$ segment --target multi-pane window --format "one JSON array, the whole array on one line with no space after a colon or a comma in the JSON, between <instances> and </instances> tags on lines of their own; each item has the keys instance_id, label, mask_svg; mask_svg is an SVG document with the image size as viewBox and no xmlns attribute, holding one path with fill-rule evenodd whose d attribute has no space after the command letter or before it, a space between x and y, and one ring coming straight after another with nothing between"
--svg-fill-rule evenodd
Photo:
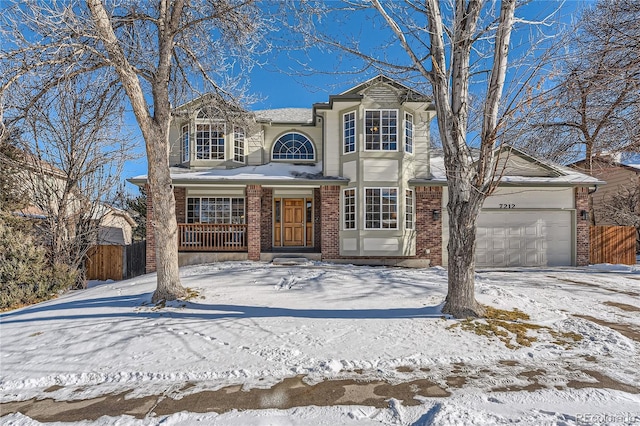
<instances>
[{"instance_id":1,"label":"multi-pane window","mask_svg":"<svg viewBox=\"0 0 640 426\"><path fill-rule=\"evenodd\" d=\"M405 193L405 229L414 229L414 199L413 190L407 189Z\"/></svg>"},{"instance_id":2,"label":"multi-pane window","mask_svg":"<svg viewBox=\"0 0 640 426\"><path fill-rule=\"evenodd\" d=\"M413 119L413 115L409 113L405 113L404 129L405 143L405 152L409 153L413 153L413 132L414 126Z\"/></svg>"},{"instance_id":3,"label":"multi-pane window","mask_svg":"<svg viewBox=\"0 0 640 426\"><path fill-rule=\"evenodd\" d=\"M244 198L212 197L199 197L197 198L187 198L187 223L202 223L225 224L245 224L245 203Z\"/></svg>"},{"instance_id":4,"label":"multi-pane window","mask_svg":"<svg viewBox=\"0 0 640 426\"><path fill-rule=\"evenodd\" d=\"M196 159L213 160L225 160L225 142L224 144L225 127L225 123L213 123L209 124L196 124Z\"/></svg>"},{"instance_id":5,"label":"multi-pane window","mask_svg":"<svg viewBox=\"0 0 640 426\"><path fill-rule=\"evenodd\" d=\"M183 125L181 131L181 146L182 158L182 162L188 162L189 160L189 125Z\"/></svg>"},{"instance_id":6,"label":"multi-pane window","mask_svg":"<svg viewBox=\"0 0 640 426\"><path fill-rule=\"evenodd\" d=\"M397 110L367 110L365 113L365 149L370 150L397 151Z\"/></svg>"},{"instance_id":7,"label":"multi-pane window","mask_svg":"<svg viewBox=\"0 0 640 426\"><path fill-rule=\"evenodd\" d=\"M315 153L313 143L305 136L299 133L290 132L280 137L274 144L272 154L272 160L315 160Z\"/></svg>"},{"instance_id":8,"label":"multi-pane window","mask_svg":"<svg viewBox=\"0 0 640 426\"><path fill-rule=\"evenodd\" d=\"M397 229L398 225L397 214L397 188L365 188L365 229Z\"/></svg>"},{"instance_id":9,"label":"multi-pane window","mask_svg":"<svg viewBox=\"0 0 640 426\"><path fill-rule=\"evenodd\" d=\"M344 219L344 229L356 229L356 189L346 189L343 191Z\"/></svg>"},{"instance_id":10,"label":"multi-pane window","mask_svg":"<svg viewBox=\"0 0 640 426\"><path fill-rule=\"evenodd\" d=\"M350 112L343 115L343 145L344 153L348 153L355 152L356 140L356 123L355 112Z\"/></svg>"},{"instance_id":11,"label":"multi-pane window","mask_svg":"<svg viewBox=\"0 0 640 426\"><path fill-rule=\"evenodd\" d=\"M234 127L234 161L242 163L246 162L245 161L245 133L243 128L239 127Z\"/></svg>"}]
</instances>

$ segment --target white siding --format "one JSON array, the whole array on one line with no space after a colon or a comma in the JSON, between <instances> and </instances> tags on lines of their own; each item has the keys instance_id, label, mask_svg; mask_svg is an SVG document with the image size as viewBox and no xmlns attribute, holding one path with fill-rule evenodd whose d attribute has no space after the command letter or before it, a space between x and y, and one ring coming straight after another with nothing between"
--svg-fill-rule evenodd
<instances>
[{"instance_id":1,"label":"white siding","mask_svg":"<svg viewBox=\"0 0 640 426\"><path fill-rule=\"evenodd\" d=\"M357 162L355 161L351 161L349 162L345 162L343 165L343 177L349 178L351 182L356 182L357 180Z\"/></svg>"},{"instance_id":2,"label":"white siding","mask_svg":"<svg viewBox=\"0 0 640 426\"><path fill-rule=\"evenodd\" d=\"M504 187L500 187L489 197L485 201L483 208L509 208L522 209L526 208L549 209L557 209L561 208L570 209L574 207L574 192L573 188L556 188Z\"/></svg>"},{"instance_id":3,"label":"white siding","mask_svg":"<svg viewBox=\"0 0 640 426\"><path fill-rule=\"evenodd\" d=\"M381 182L386 181L398 181L398 161L394 160L380 159L366 158L363 165L364 171L364 181L377 181Z\"/></svg>"},{"instance_id":4,"label":"white siding","mask_svg":"<svg viewBox=\"0 0 640 426\"><path fill-rule=\"evenodd\" d=\"M365 252L398 252L399 248L398 238L363 238L363 247Z\"/></svg>"},{"instance_id":5,"label":"white siding","mask_svg":"<svg viewBox=\"0 0 640 426\"><path fill-rule=\"evenodd\" d=\"M326 111L324 117L325 139L325 151L323 168L325 176L339 176L340 170L340 159L343 150L342 145L341 123L342 115L337 111Z\"/></svg>"},{"instance_id":6,"label":"white siding","mask_svg":"<svg viewBox=\"0 0 640 426\"><path fill-rule=\"evenodd\" d=\"M343 238L342 241L342 250L345 251L356 251L357 249L357 239L355 238Z\"/></svg>"}]
</instances>

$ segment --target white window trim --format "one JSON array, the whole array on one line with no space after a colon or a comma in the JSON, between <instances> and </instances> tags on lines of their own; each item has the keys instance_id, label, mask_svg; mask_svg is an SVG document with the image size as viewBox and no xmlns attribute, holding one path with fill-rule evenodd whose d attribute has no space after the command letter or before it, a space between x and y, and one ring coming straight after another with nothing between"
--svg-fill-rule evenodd
<instances>
[{"instance_id":1,"label":"white window trim","mask_svg":"<svg viewBox=\"0 0 640 426\"><path fill-rule=\"evenodd\" d=\"M365 109L362 123L363 123L364 146L364 150L370 152L398 152L400 147L399 144L400 144L398 132L399 131L398 126L398 118L400 114L398 109ZM366 122L367 112L371 111L381 112L386 111L394 111L396 114L396 150L386 150L382 149L382 139L380 142L380 149L367 149L366 135L367 137Z\"/></svg>"},{"instance_id":2,"label":"white window trim","mask_svg":"<svg viewBox=\"0 0 640 426\"><path fill-rule=\"evenodd\" d=\"M357 196L357 188L345 188L342 192L343 199L342 223L342 229L346 231L350 231L357 230L358 221ZM346 223L346 191L353 191L354 213L353 228L347 228Z\"/></svg>"},{"instance_id":3,"label":"white window trim","mask_svg":"<svg viewBox=\"0 0 640 426\"><path fill-rule=\"evenodd\" d=\"M404 214L405 221L404 222L405 230L415 230L416 225L415 220L415 211L416 207L415 196L415 191L412 189L405 189L405 197L404 201L405 205ZM412 208L411 217L411 227L407 227L407 197L407 191L411 193L411 204Z\"/></svg>"},{"instance_id":4,"label":"white window trim","mask_svg":"<svg viewBox=\"0 0 640 426\"><path fill-rule=\"evenodd\" d=\"M223 121L219 120L205 119L196 119L194 129L194 145L195 149L194 158L197 161L227 161L227 141L228 137L227 128L227 123ZM198 143L197 136L198 130L197 125L208 125L210 126L219 125L222 124L223 140L223 159L215 158L211 158L211 149L209 152L209 158L198 158L198 151L197 153ZM212 140L210 135L210 141Z\"/></svg>"},{"instance_id":5,"label":"white window trim","mask_svg":"<svg viewBox=\"0 0 640 426\"><path fill-rule=\"evenodd\" d=\"M233 144L232 142L233 150L233 161L237 163L244 164L246 164L246 148L247 144L246 137L246 129L240 126L234 126L233 129ZM236 157L236 133L237 135L236 129L240 129L242 131L243 137L242 155L243 159L242 161L237 160Z\"/></svg>"},{"instance_id":6,"label":"white window trim","mask_svg":"<svg viewBox=\"0 0 640 426\"><path fill-rule=\"evenodd\" d=\"M185 163L190 161L190 147L191 143L190 126L189 124L184 124L181 128L180 138L180 142L181 162ZM185 132L187 137L186 151L185 148L184 138Z\"/></svg>"},{"instance_id":7,"label":"white window trim","mask_svg":"<svg viewBox=\"0 0 640 426\"><path fill-rule=\"evenodd\" d=\"M403 127L404 152L410 155L414 155L415 149L415 126L414 115L408 112L404 112ZM407 151L407 131L406 127L407 123L407 116L411 116L411 151Z\"/></svg>"},{"instance_id":8,"label":"white window trim","mask_svg":"<svg viewBox=\"0 0 640 426\"><path fill-rule=\"evenodd\" d=\"M229 216L230 220L232 219L233 209L233 199L243 199L243 223L240 224L247 224L247 204L246 197L236 196L217 196L213 195L209 196L203 196L197 196L187 197L185 201L185 222L191 224L191 223L200 224L205 224L210 222L202 222L202 199L224 199L229 201L229 206L231 210L229 212ZM198 222L188 222L189 218L189 199L198 199L200 208ZM231 225L235 223L228 222L230 223L222 223Z\"/></svg>"},{"instance_id":9,"label":"white window trim","mask_svg":"<svg viewBox=\"0 0 640 426\"><path fill-rule=\"evenodd\" d=\"M398 197L399 191L399 187L365 187L363 191L363 210L364 214L363 218L365 230L385 231L396 230L400 229L399 226L399 217L398 219L399 203ZM391 228L386 228L382 227L376 228L371 228L367 227L367 216L366 218L367 210L367 204L366 195L368 189L387 190L396 190L396 202L395 206L396 210L396 222L395 227ZM382 226L382 204L380 204L380 223ZM381 201L382 199L382 193L381 195Z\"/></svg>"},{"instance_id":10,"label":"white window trim","mask_svg":"<svg viewBox=\"0 0 640 426\"><path fill-rule=\"evenodd\" d=\"M312 139L307 135L299 131L291 130L293 131L287 131L277 136L273 141L270 151L271 151L270 156L272 162L300 163L315 163L317 156L317 149ZM275 146L277 141L284 136L290 134L297 134L302 136L306 138L310 143L313 150L313 159L284 159L280 158L276 159L274 157L274 152Z\"/></svg>"},{"instance_id":11,"label":"white window trim","mask_svg":"<svg viewBox=\"0 0 640 426\"><path fill-rule=\"evenodd\" d=\"M349 154L357 152L357 142L358 138L357 129L357 114L355 110L342 113L342 140L343 154ZM345 122L345 117L353 113L353 124L354 136L353 151L346 151L346 147L345 126L344 128Z\"/></svg>"}]
</instances>

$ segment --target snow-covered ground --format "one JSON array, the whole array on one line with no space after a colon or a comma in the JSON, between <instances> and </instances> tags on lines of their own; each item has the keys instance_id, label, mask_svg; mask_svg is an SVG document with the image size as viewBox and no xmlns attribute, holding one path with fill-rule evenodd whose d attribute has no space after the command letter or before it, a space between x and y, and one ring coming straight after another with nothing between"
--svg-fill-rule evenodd
<instances>
[{"instance_id":1,"label":"snow-covered ground","mask_svg":"<svg viewBox=\"0 0 640 426\"><path fill-rule=\"evenodd\" d=\"M452 326L459 321L442 318L441 309L447 288L446 271L440 268L414 269L363 267L318 263L290 266L251 262L231 262L182 268L183 285L199 292L198 297L161 308L150 305L156 275L97 285L50 301L0 315L0 403L32 399L80 400L129 391L127 399L154 395L177 398L239 384L246 389L269 388L286 378L301 376L308 385L341 379L384 381L395 384L427 379L452 394L447 397L417 397L422 403L414 406L392 399L388 408L342 405L203 413L185 412L157 416L151 408L144 419L124 415L77 423L82 424L186 425L191 423L229 425L400 424L430 425L523 423L528 424L640 424L640 266L598 265L587 268L562 268L479 271L475 285L478 301L499 309L518 309L530 315L530 323L546 327L529 333L538 339L530 345L509 349L500 341ZM0 418L1 424L39 424L17 412ZM571 344L559 342L548 330L582 335L582 340Z\"/></svg>"}]
</instances>

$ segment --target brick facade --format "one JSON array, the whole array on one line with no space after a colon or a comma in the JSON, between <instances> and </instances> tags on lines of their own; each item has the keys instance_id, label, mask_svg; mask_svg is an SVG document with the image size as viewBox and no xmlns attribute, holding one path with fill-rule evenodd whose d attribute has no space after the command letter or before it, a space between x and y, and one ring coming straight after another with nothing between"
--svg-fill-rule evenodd
<instances>
[{"instance_id":1,"label":"brick facade","mask_svg":"<svg viewBox=\"0 0 640 426\"><path fill-rule=\"evenodd\" d=\"M176 187L174 190L176 217L177 224L186 223L186 188Z\"/></svg>"},{"instance_id":2,"label":"brick facade","mask_svg":"<svg viewBox=\"0 0 640 426\"><path fill-rule=\"evenodd\" d=\"M320 219L321 243L321 247L322 259L340 259L339 223L340 225L340 199L341 187L336 185L325 185L320 188L321 220Z\"/></svg>"},{"instance_id":3,"label":"brick facade","mask_svg":"<svg viewBox=\"0 0 640 426\"><path fill-rule=\"evenodd\" d=\"M273 235L273 215L272 211L273 201L273 190L270 188L262 188L261 229L261 251L269 251L272 249Z\"/></svg>"},{"instance_id":4,"label":"brick facade","mask_svg":"<svg viewBox=\"0 0 640 426\"><path fill-rule=\"evenodd\" d=\"M589 264L590 246L589 234L590 220L583 220L581 216L581 211L589 211L589 190L585 187L575 188L575 195L576 221L576 266L585 266Z\"/></svg>"},{"instance_id":5,"label":"brick facade","mask_svg":"<svg viewBox=\"0 0 640 426\"><path fill-rule=\"evenodd\" d=\"M313 225L314 231L314 249L317 251L321 251L322 233L321 221L322 215L321 217L322 212L321 193L320 188L314 188L314 221Z\"/></svg>"},{"instance_id":6,"label":"brick facade","mask_svg":"<svg viewBox=\"0 0 640 426\"><path fill-rule=\"evenodd\" d=\"M260 260L261 246L262 204L262 187L259 185L248 185L246 189L247 219L247 235L248 259L256 261Z\"/></svg>"},{"instance_id":7,"label":"brick facade","mask_svg":"<svg viewBox=\"0 0 640 426\"><path fill-rule=\"evenodd\" d=\"M442 187L437 187L415 187L415 194L416 208L415 217L416 239L416 258L423 259L429 259L431 266L442 265ZM435 211L437 211L437 218L433 216Z\"/></svg>"}]
</instances>

